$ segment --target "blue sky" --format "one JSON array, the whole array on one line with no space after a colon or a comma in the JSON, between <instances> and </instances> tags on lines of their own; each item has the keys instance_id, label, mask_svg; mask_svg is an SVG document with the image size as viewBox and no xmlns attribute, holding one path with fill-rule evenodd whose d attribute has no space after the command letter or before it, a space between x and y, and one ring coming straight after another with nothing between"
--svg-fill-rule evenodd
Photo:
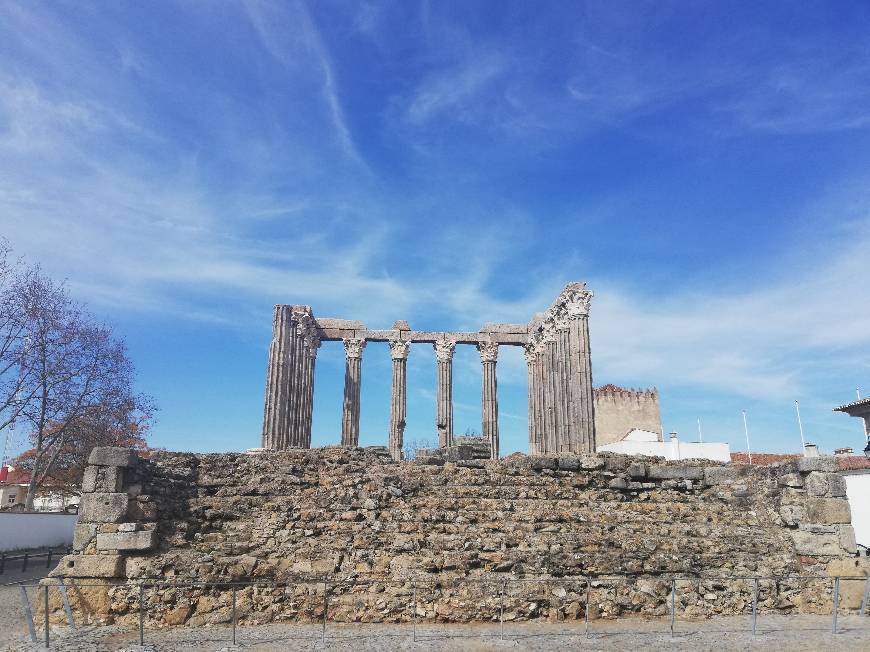
<instances>
[{"instance_id":1,"label":"blue sky","mask_svg":"<svg viewBox=\"0 0 870 652\"><path fill-rule=\"evenodd\" d=\"M272 304L309 303L317 315L360 319L373 329L406 318L415 329L477 329L486 321L524 322L548 305L567 281L585 280L594 291L591 330L595 382L660 388L665 429L693 438L700 416L707 439L725 440L744 450L741 409L747 410L755 450L799 449L793 401L800 399L807 437L826 448L864 445L860 423L830 410L870 388L870 22L867 3L517 2L195 2L103 3L6 1L0 5L0 231L19 254L41 264L128 340L141 389L153 395L161 407L152 443L176 450L239 450L258 445ZM525 365L518 350L503 350L499 362L502 451L526 450ZM386 345L371 344L364 353L362 443L386 444L390 373ZM340 344L331 343L319 355L313 442L338 443L344 362ZM411 349L407 439L433 439L435 366L430 346ZM480 367L476 351L464 346L455 359L456 430L480 429Z\"/></svg>"}]
</instances>

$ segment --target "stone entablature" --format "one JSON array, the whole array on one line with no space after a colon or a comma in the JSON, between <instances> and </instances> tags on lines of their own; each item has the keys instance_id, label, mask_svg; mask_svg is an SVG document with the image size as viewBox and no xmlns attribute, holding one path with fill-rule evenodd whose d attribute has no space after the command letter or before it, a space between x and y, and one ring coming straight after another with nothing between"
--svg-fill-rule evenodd
<instances>
[{"instance_id":1,"label":"stone entablature","mask_svg":"<svg viewBox=\"0 0 870 652\"><path fill-rule=\"evenodd\" d=\"M326 341L342 341L347 352L341 442L344 447L358 447L360 411L361 358L368 342L388 342L393 368L388 449L396 459L401 459L406 413L406 360L412 343L432 344L436 360L436 428L440 447L453 446L453 353L458 344L477 345L482 361L482 428L494 459L499 457L498 407L496 369L499 346L524 346L529 374L529 445L531 453L594 452L596 443L588 317L592 294L583 283L568 283L547 312L536 315L528 325L487 323L479 332L413 331L406 321L396 321L390 330L371 330L358 320L316 318L308 305L276 305L267 374L262 441L263 449L310 448L315 361L318 348Z\"/></svg>"},{"instance_id":2,"label":"stone entablature","mask_svg":"<svg viewBox=\"0 0 870 652\"><path fill-rule=\"evenodd\" d=\"M106 584L103 588L78 586L70 594L74 609L88 608L97 618L135 622L138 582L167 582L171 586L147 588L149 624L204 624L225 616L229 588L172 588L171 583L276 582L293 590L239 588L241 620L316 620L324 596L312 588L330 583L330 619L346 622L373 620L408 621L411 586L417 586L422 621L461 621L490 620L473 593L481 578L557 578L570 592L565 601L545 600L538 612L521 611L521 619L583 618L585 577L618 576L633 591L631 600L609 591L592 597L608 616L667 613L671 577L708 578L718 584L711 597L700 591L691 605L694 616L746 613L747 582L721 580L759 576L855 575L867 572L852 564L855 544L844 486L833 458L804 458L766 467L682 463L609 454L515 455L498 461L475 459L483 443L457 438L457 447L415 462L395 462L385 448L359 449L335 448L240 454L158 453L123 470L125 488L132 479L151 509L148 520L112 504L98 514L82 511L79 527L99 527L97 535L77 533L76 554L63 558L54 575ZM795 579L765 583L759 609L764 612L830 613L831 581ZM533 602L533 582L517 585L504 604L509 611ZM99 479L99 491L115 489L115 475L102 464L88 475ZM651 579L665 586L659 591L637 589ZM442 595L429 598L430 586L444 587ZM452 455L467 446L470 460Z\"/></svg>"}]
</instances>

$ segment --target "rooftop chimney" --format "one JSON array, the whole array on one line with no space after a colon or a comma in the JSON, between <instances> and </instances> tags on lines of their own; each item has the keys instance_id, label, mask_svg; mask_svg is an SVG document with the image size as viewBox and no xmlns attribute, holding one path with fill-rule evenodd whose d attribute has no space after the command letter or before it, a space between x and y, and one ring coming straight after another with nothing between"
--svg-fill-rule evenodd
<instances>
[{"instance_id":1,"label":"rooftop chimney","mask_svg":"<svg viewBox=\"0 0 870 652\"><path fill-rule=\"evenodd\" d=\"M810 443L806 443L804 449L804 457L819 457L819 453L817 445Z\"/></svg>"}]
</instances>

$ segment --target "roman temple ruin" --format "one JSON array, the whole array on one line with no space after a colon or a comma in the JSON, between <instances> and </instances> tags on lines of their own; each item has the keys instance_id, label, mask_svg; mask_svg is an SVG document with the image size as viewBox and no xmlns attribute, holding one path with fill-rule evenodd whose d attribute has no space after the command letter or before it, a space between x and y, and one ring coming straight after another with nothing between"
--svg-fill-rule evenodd
<instances>
[{"instance_id":1,"label":"roman temple ruin","mask_svg":"<svg viewBox=\"0 0 870 652\"><path fill-rule=\"evenodd\" d=\"M486 324L477 332L414 331L406 321L396 321L390 330L370 330L360 321L315 317L310 305L275 305L266 384L262 445L267 450L310 448L316 355L323 342L342 341L346 354L346 365L342 419L341 446L353 448L359 444L361 359L369 343L387 343L393 364L388 447L393 459L401 460L406 414L406 363L412 344L432 344L437 361L436 384L436 426L440 448L449 448L454 444L452 387L453 383L453 357L456 345L476 345L482 363L482 431L493 459L499 458L498 405L496 368L499 346L523 346L528 369L529 452L533 455L595 452L596 437L588 321L592 292L582 283L569 283L546 312L537 314L528 324Z\"/></svg>"}]
</instances>

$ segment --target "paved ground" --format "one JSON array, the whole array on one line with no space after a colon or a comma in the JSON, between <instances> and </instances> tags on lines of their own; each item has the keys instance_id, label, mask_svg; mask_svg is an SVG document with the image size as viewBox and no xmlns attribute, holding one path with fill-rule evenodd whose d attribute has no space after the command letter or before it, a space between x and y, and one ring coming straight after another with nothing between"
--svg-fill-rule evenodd
<instances>
[{"instance_id":1,"label":"paved ground","mask_svg":"<svg viewBox=\"0 0 870 652\"><path fill-rule=\"evenodd\" d=\"M590 636L586 638L583 621L570 624L505 624L503 631L497 625L418 625L415 636L413 626L328 624L324 642L321 627L313 625L275 625L237 628L237 647L232 647L232 630L223 626L194 628L145 629L145 648L138 647L138 631L113 627L84 627L74 631L66 627L51 627L51 649L66 652L152 651L156 652L233 650L237 649L282 652L286 650L347 650L353 652L377 652L389 650L485 651L507 649L541 651L559 649L609 650L777 650L817 652L823 650L870 651L870 617L839 616L837 636L831 633L831 617L760 615L756 637L752 635L749 617L726 617L703 621L677 621L673 638L670 634L668 617L657 620L625 619L614 621L597 620L590 623ZM26 574L12 571L0 577L0 652L40 650L43 633L41 624L35 625L40 644L30 642L20 595L19 581L33 583L46 574L45 566L30 567ZM39 596L31 587L28 597L32 605Z\"/></svg>"},{"instance_id":2,"label":"paved ground","mask_svg":"<svg viewBox=\"0 0 870 652\"><path fill-rule=\"evenodd\" d=\"M237 634L238 647L232 647L232 631L227 627L179 628L145 631L145 648L138 647L138 632L110 627L86 628L74 632L58 627L52 629L52 650L89 652L146 650L157 652L204 650L214 651L239 649L265 651L304 650L346 650L356 652L371 652L393 650L485 651L505 648L540 651L558 649L610 650L774 650L802 651L839 650L870 650L870 617L840 616L838 636L832 635L830 618L809 616L764 616L759 619L757 636L752 637L747 617L731 617L699 622L678 622L674 637L670 636L668 621L621 620L592 622L589 639L584 636L583 625L506 624L502 640L498 625L422 625L417 627L416 642L412 626L376 625L328 625L325 642L321 640L322 630L318 625L276 625L239 628ZM1 649L21 651L45 649L30 643L25 635L8 639Z\"/></svg>"}]
</instances>

